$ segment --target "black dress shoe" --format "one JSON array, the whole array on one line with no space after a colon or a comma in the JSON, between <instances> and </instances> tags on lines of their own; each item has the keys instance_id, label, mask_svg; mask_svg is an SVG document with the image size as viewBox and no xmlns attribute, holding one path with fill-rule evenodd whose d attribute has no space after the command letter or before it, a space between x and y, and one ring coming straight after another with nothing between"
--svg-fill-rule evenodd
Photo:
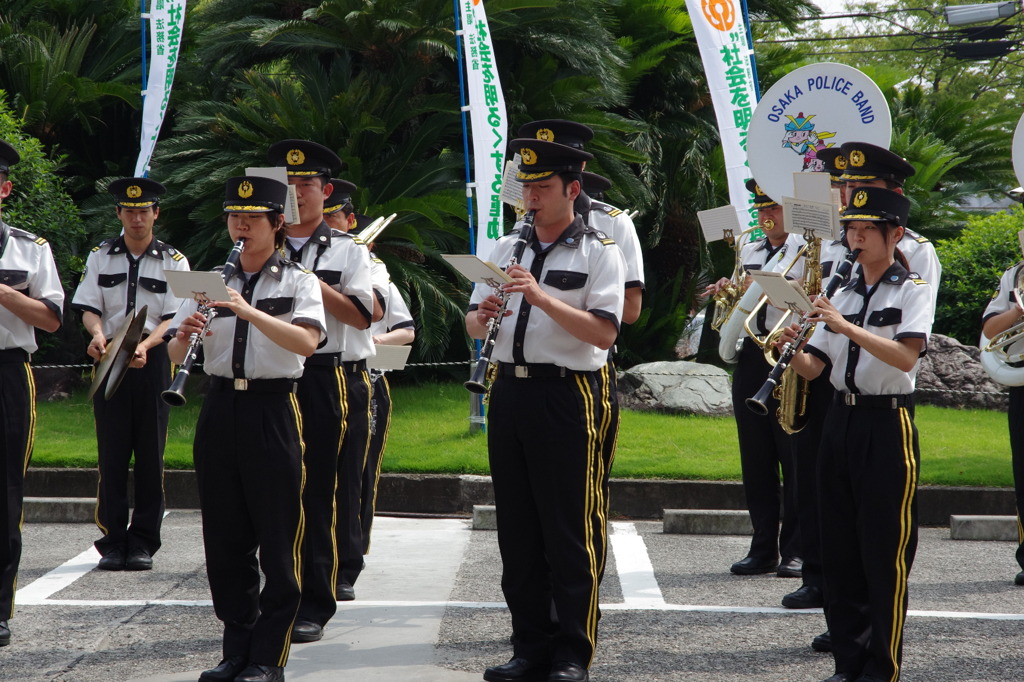
<instances>
[{"instance_id":1,"label":"black dress shoe","mask_svg":"<svg viewBox=\"0 0 1024 682\"><path fill-rule=\"evenodd\" d=\"M770 573L776 570L778 563L773 559L769 560L759 559L749 556L732 564L730 569L732 573L740 575L752 575Z\"/></svg>"},{"instance_id":2,"label":"black dress shoe","mask_svg":"<svg viewBox=\"0 0 1024 682\"><path fill-rule=\"evenodd\" d=\"M199 678L199 682L233 682L237 676L246 666L246 661L245 657L239 656L232 656L224 659L214 668L204 671Z\"/></svg>"},{"instance_id":3,"label":"black dress shoe","mask_svg":"<svg viewBox=\"0 0 1024 682\"><path fill-rule=\"evenodd\" d=\"M1015 576L1014 583L1019 586L1024 585L1024 569Z\"/></svg>"},{"instance_id":4,"label":"black dress shoe","mask_svg":"<svg viewBox=\"0 0 1024 682\"><path fill-rule=\"evenodd\" d=\"M853 677L846 673L837 673L823 681L824 682L853 682Z\"/></svg>"},{"instance_id":5,"label":"black dress shoe","mask_svg":"<svg viewBox=\"0 0 1024 682\"><path fill-rule=\"evenodd\" d=\"M297 621L293 626L290 640L294 643L302 643L318 641L323 638L323 628L319 624L309 621Z\"/></svg>"},{"instance_id":6,"label":"black dress shoe","mask_svg":"<svg viewBox=\"0 0 1024 682\"><path fill-rule=\"evenodd\" d=\"M811 644L811 648L816 651L826 653L832 651L832 640L830 631L827 631L815 637L814 637Z\"/></svg>"},{"instance_id":7,"label":"black dress shoe","mask_svg":"<svg viewBox=\"0 0 1024 682\"><path fill-rule=\"evenodd\" d=\"M238 676L234 678L235 682L282 682L285 680L283 667L272 666L259 664L253 664L244 669Z\"/></svg>"},{"instance_id":8,"label":"black dress shoe","mask_svg":"<svg viewBox=\"0 0 1024 682\"><path fill-rule=\"evenodd\" d=\"M822 592L818 587L808 585L804 585L795 591L783 596L781 602L784 607L794 609L805 609L822 607L824 603Z\"/></svg>"},{"instance_id":9,"label":"black dress shoe","mask_svg":"<svg viewBox=\"0 0 1024 682\"><path fill-rule=\"evenodd\" d=\"M348 584L338 584L336 587L336 601L351 601L355 599L355 594L353 586Z\"/></svg>"},{"instance_id":10,"label":"black dress shoe","mask_svg":"<svg viewBox=\"0 0 1024 682\"><path fill-rule=\"evenodd\" d=\"M589 682L589 677L588 672L586 668L576 663L563 661L553 664L547 680L550 682Z\"/></svg>"},{"instance_id":11,"label":"black dress shoe","mask_svg":"<svg viewBox=\"0 0 1024 682\"><path fill-rule=\"evenodd\" d=\"M799 557L784 558L778 567L776 572L778 577L789 578L801 578L802 574L803 560Z\"/></svg>"},{"instance_id":12,"label":"black dress shoe","mask_svg":"<svg viewBox=\"0 0 1024 682\"><path fill-rule=\"evenodd\" d=\"M0 647L9 645L11 640L11 632L8 625L8 621L4 620L0 622Z\"/></svg>"},{"instance_id":13,"label":"black dress shoe","mask_svg":"<svg viewBox=\"0 0 1024 682\"><path fill-rule=\"evenodd\" d=\"M127 558L125 562L125 569L131 571L151 570L153 567L153 561L149 552L145 548L137 547L130 550Z\"/></svg>"},{"instance_id":14,"label":"black dress shoe","mask_svg":"<svg viewBox=\"0 0 1024 682\"><path fill-rule=\"evenodd\" d=\"M487 668L483 675L483 679L489 682L543 682L548 679L550 667L547 663L537 663L521 657L513 657L510 661L504 664Z\"/></svg>"},{"instance_id":15,"label":"black dress shoe","mask_svg":"<svg viewBox=\"0 0 1024 682\"><path fill-rule=\"evenodd\" d=\"M97 569L109 571L120 571L125 569L125 554L123 549L119 547L110 548L107 553L102 556L97 565Z\"/></svg>"}]
</instances>

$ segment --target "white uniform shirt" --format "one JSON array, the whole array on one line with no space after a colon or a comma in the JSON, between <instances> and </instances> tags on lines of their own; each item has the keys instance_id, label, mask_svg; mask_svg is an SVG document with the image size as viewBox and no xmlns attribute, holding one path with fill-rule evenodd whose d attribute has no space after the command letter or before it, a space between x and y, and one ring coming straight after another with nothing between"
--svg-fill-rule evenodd
<instances>
[{"instance_id":1,"label":"white uniform shirt","mask_svg":"<svg viewBox=\"0 0 1024 682\"><path fill-rule=\"evenodd\" d=\"M72 309L91 312L101 317L103 332L107 339L112 338L125 317L148 305L144 333L149 334L164 320L172 318L182 303L172 292L166 281L165 270L188 271L190 266L185 256L169 245L154 238L138 258L133 257L127 247L123 235L105 241L93 249L87 260L86 268L72 301Z\"/></svg>"},{"instance_id":2,"label":"white uniform shirt","mask_svg":"<svg viewBox=\"0 0 1024 682\"><path fill-rule=\"evenodd\" d=\"M579 214L555 242L542 252L539 243L533 242L525 250L521 264L533 273L541 288L547 293L577 309L586 311L612 321L619 328L624 303L625 261L619 248L609 239L599 237L595 231L584 226ZM578 371L596 371L608 362L608 352L576 338L542 311L527 304L520 293L514 293L506 308L514 313L503 320L491 356L492 361L519 364L552 364ZM515 231L499 240L491 254L492 261L501 264L508 262L519 234ZM483 299L494 292L487 284L477 284L471 298L469 310L474 311Z\"/></svg>"},{"instance_id":3,"label":"white uniform shirt","mask_svg":"<svg viewBox=\"0 0 1024 682\"><path fill-rule=\"evenodd\" d=\"M841 262L846 257L848 250L841 240L822 240L819 261L821 265L823 282L822 286L824 287Z\"/></svg>"},{"instance_id":4,"label":"white uniform shirt","mask_svg":"<svg viewBox=\"0 0 1024 682\"><path fill-rule=\"evenodd\" d=\"M894 263L870 292L864 285L859 266L850 282L833 297L832 302L840 313L866 330L888 339L921 338L927 343L933 320L931 288L926 281L912 277L900 263ZM876 358L844 335L832 331L827 325L819 324L804 349L824 361L832 361L831 382L838 391L871 395L909 394L913 392L920 360L910 372L905 372Z\"/></svg>"},{"instance_id":5,"label":"white uniform shirt","mask_svg":"<svg viewBox=\"0 0 1024 682\"><path fill-rule=\"evenodd\" d=\"M40 301L57 314L58 319L62 319L64 293L48 242L44 239L25 231L10 226L0 221L0 281L30 298ZM35 328L4 307L0 306L0 350L22 349L30 354L39 348L35 338Z\"/></svg>"},{"instance_id":6,"label":"white uniform shirt","mask_svg":"<svg viewBox=\"0 0 1024 682\"><path fill-rule=\"evenodd\" d=\"M1017 284L1018 275L1024 263L1018 263L1005 271L1001 276L998 287L986 308L982 320L983 324L993 317L997 315L1016 308L1017 303L1014 294ZM1004 348L1008 355L1018 355L1024 352L1024 342L1017 341Z\"/></svg>"},{"instance_id":7,"label":"white uniform shirt","mask_svg":"<svg viewBox=\"0 0 1024 682\"><path fill-rule=\"evenodd\" d=\"M236 323L243 322L231 311L225 308L216 308L217 313L210 325L212 333L203 339L204 369L208 375L234 379L236 369L240 369L245 379L298 378L303 372L305 357L282 348L249 323L244 336L236 336ZM294 263L281 258L276 250L259 272L250 303L253 307L292 324L305 324L319 329L321 342L326 338L326 324L321 291L316 276ZM185 301L173 319L168 335L173 335L182 321L197 310L196 301ZM243 294L247 285L245 275L239 271L225 284ZM240 367L235 359L237 355L241 358Z\"/></svg>"},{"instance_id":8,"label":"white uniform shirt","mask_svg":"<svg viewBox=\"0 0 1024 682\"><path fill-rule=\"evenodd\" d=\"M387 305L384 315L381 320L373 323L370 328L371 336L383 334L396 329L409 328L414 328L415 324L410 311L400 292L394 284L389 281L389 294L387 298Z\"/></svg>"},{"instance_id":9,"label":"white uniform shirt","mask_svg":"<svg viewBox=\"0 0 1024 682\"><path fill-rule=\"evenodd\" d=\"M626 279L625 288L644 288L645 280L643 254L634 223L627 213L613 206L581 194L580 199L586 198L589 203L589 212L580 211L586 224L613 239L622 252L626 263ZM579 199L577 205L581 204Z\"/></svg>"},{"instance_id":10,"label":"white uniform shirt","mask_svg":"<svg viewBox=\"0 0 1024 682\"><path fill-rule=\"evenodd\" d=\"M740 255L741 262L747 271L763 269L774 257L780 253L779 249L786 249L772 270L782 272L806 243L802 235L788 234L785 242L777 249L773 249L767 239L763 238L743 245ZM785 313L766 302L759 312L751 327L761 336L768 334ZM801 256L787 274L787 279L800 279L804 272L805 258ZM738 309L734 314L743 314ZM744 331L741 336L747 336Z\"/></svg>"},{"instance_id":11,"label":"white uniform shirt","mask_svg":"<svg viewBox=\"0 0 1024 682\"><path fill-rule=\"evenodd\" d=\"M373 308L369 255L367 249L352 235L331 228L323 221L298 251L287 250L290 258L314 274L333 289L349 296L355 306L370 319ZM359 331L326 313L327 341L316 353L343 353L346 349L346 343L350 337L349 330Z\"/></svg>"},{"instance_id":12,"label":"white uniform shirt","mask_svg":"<svg viewBox=\"0 0 1024 682\"><path fill-rule=\"evenodd\" d=\"M929 283L932 293L932 302L933 310L936 306L936 300L941 278L941 264L938 258L934 245L926 238L913 231L906 229L903 237L897 246L907 259L911 271Z\"/></svg>"},{"instance_id":13,"label":"white uniform shirt","mask_svg":"<svg viewBox=\"0 0 1024 682\"><path fill-rule=\"evenodd\" d=\"M376 354L369 327L365 329L359 329L345 324L342 332L344 341L342 361L349 362L364 360ZM386 308L386 298L387 286L390 280L386 269L381 262L374 263L375 259L371 255L367 246L357 237L353 237L367 260L369 268L369 278L371 289L371 296L376 297L382 306ZM372 301L369 309L372 315Z\"/></svg>"}]
</instances>

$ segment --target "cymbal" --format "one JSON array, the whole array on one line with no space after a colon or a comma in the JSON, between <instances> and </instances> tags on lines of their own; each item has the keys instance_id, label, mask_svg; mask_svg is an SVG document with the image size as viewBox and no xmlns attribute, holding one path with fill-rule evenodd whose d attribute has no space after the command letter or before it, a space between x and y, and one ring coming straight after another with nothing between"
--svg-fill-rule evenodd
<instances>
[{"instance_id":1,"label":"cymbal","mask_svg":"<svg viewBox=\"0 0 1024 682\"><path fill-rule=\"evenodd\" d=\"M144 306L132 316L126 316L112 338L95 370L95 374L87 395L91 399L109 373L110 378L104 393L104 398L109 399L118 388L133 358L138 345L141 340L149 306Z\"/></svg>"}]
</instances>

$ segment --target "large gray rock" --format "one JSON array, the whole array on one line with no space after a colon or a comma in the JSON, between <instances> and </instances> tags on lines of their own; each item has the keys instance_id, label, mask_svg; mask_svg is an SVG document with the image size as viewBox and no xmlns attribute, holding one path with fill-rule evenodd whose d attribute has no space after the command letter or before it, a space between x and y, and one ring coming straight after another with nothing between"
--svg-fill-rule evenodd
<instances>
[{"instance_id":1,"label":"large gray rock","mask_svg":"<svg viewBox=\"0 0 1024 682\"><path fill-rule=\"evenodd\" d=\"M1006 388L991 379L981 366L979 348L962 344L955 339L933 333L929 340L927 353L922 360L916 383L916 403L942 406L1005 410L1007 405Z\"/></svg>"},{"instance_id":2,"label":"large gray rock","mask_svg":"<svg viewBox=\"0 0 1024 682\"><path fill-rule=\"evenodd\" d=\"M630 409L688 414L717 415L732 415L730 380L729 374L721 368L693 362L676 361L647 363L635 366L619 374L618 382L620 403L622 407Z\"/></svg>"}]
</instances>

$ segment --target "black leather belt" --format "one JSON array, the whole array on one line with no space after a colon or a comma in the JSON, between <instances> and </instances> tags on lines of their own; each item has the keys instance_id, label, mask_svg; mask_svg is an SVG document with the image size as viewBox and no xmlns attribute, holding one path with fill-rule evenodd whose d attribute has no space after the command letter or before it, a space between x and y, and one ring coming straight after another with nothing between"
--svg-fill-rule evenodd
<instances>
[{"instance_id":1,"label":"black leather belt","mask_svg":"<svg viewBox=\"0 0 1024 682\"><path fill-rule=\"evenodd\" d=\"M520 379L535 378L564 378L588 373L569 369L553 364L544 364L530 363L526 364L498 363L498 376L506 378L516 378Z\"/></svg>"},{"instance_id":2,"label":"black leather belt","mask_svg":"<svg viewBox=\"0 0 1024 682\"><path fill-rule=\"evenodd\" d=\"M0 363L22 363L30 361L30 354L24 350L19 348L0 350Z\"/></svg>"},{"instance_id":3,"label":"black leather belt","mask_svg":"<svg viewBox=\"0 0 1024 682\"><path fill-rule=\"evenodd\" d=\"M314 366L339 367L341 364L341 353L322 353L313 355L305 359L304 367Z\"/></svg>"},{"instance_id":4,"label":"black leather belt","mask_svg":"<svg viewBox=\"0 0 1024 682\"><path fill-rule=\"evenodd\" d=\"M353 373L358 373L366 370L366 359L353 361L346 361L342 363L346 372Z\"/></svg>"},{"instance_id":5,"label":"black leather belt","mask_svg":"<svg viewBox=\"0 0 1024 682\"><path fill-rule=\"evenodd\" d=\"M908 394L876 395L867 395L838 392L835 395L836 401L843 405L853 407L875 409L894 409L911 406L912 402L912 395Z\"/></svg>"},{"instance_id":6,"label":"black leather belt","mask_svg":"<svg viewBox=\"0 0 1024 682\"><path fill-rule=\"evenodd\" d=\"M217 391L245 391L267 393L294 393L296 389L296 380L288 378L260 379L232 379L221 377L211 376L209 386L210 390Z\"/></svg>"}]
</instances>

